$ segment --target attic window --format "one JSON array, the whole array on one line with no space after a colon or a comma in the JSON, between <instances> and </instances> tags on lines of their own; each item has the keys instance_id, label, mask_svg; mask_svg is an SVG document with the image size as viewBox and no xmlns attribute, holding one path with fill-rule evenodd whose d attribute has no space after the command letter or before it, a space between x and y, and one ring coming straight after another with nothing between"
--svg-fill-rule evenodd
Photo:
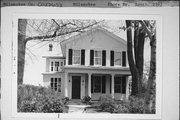
<instances>
[{"instance_id":1,"label":"attic window","mask_svg":"<svg viewBox=\"0 0 180 120\"><path fill-rule=\"evenodd\" d=\"M49 44L49 51L52 51L53 45L51 44Z\"/></svg>"}]
</instances>

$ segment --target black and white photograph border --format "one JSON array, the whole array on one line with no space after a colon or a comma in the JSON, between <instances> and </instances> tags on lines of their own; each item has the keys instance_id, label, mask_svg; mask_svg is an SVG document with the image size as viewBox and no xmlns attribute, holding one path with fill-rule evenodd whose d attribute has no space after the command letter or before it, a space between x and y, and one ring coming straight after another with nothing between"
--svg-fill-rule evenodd
<instances>
[{"instance_id":1,"label":"black and white photograph border","mask_svg":"<svg viewBox=\"0 0 180 120\"><path fill-rule=\"evenodd\" d=\"M177 64L179 63L177 54L178 54L179 47L178 30L179 22L178 11L177 13L178 8L133 8L105 9L77 8L59 8L23 7L16 7L8 8L9 7L2 9L2 52L2 102L1 107L2 113L2 117L6 119L18 120L22 120L26 118L31 120L40 119L57 119L58 117L62 119L70 119L74 118L79 119L96 119L100 118L107 119L135 119L133 120L142 119L161 119L177 118L179 113L178 110L179 103L178 99L179 91L179 68ZM156 101L156 114L91 114L64 114L51 113L53 114L45 113L18 113L17 110L17 45L17 33L18 19L22 18L23 19L62 19L62 18L67 19L76 19L74 18L80 19L84 18L85 15L89 19L106 19L111 18L111 20L152 20L152 19L157 21L157 39L160 41L157 41L157 83L156 89L157 94ZM171 21L171 25L167 24ZM71 12L68 11L71 9ZM171 17L168 16L171 15Z\"/></svg>"},{"instance_id":2,"label":"black and white photograph border","mask_svg":"<svg viewBox=\"0 0 180 120\"><path fill-rule=\"evenodd\" d=\"M23 14L14 14L13 17L13 66L12 93L12 108L13 116L16 117L38 117L63 118L133 118L152 119L160 119L161 117L161 103L162 97L161 99L162 91L162 40L162 20L161 16L155 15L135 14L120 14L114 13L116 14L106 13L102 13L104 14L98 13L86 13L88 14L83 13L79 13L79 11L76 13L62 13L64 12L57 14L45 14L47 13L41 14L38 13L34 14L29 14L31 13ZM120 20L124 21L127 20L155 20L156 22L156 30L157 46L156 50L157 54L156 79L156 110L155 114L127 114L119 113L121 114L117 114L97 113L99 114L93 113L84 114L76 113L72 113L74 114L68 113L37 113L25 112L27 113L18 112L17 105L18 87L17 89L18 84L17 80L18 76L17 72L18 70L18 51L18 39L17 41L18 35L18 20L20 19L52 19L56 20L69 19L74 19L105 20L117 21ZM68 63L68 61L65 62ZM122 27L124 26L119 26Z\"/></svg>"}]
</instances>

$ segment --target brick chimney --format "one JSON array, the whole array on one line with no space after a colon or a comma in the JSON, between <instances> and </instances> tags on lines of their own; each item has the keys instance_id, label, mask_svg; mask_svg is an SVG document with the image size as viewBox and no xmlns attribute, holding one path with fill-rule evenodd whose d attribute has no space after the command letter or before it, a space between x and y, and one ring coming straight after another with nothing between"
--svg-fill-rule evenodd
<instances>
[{"instance_id":1,"label":"brick chimney","mask_svg":"<svg viewBox=\"0 0 180 120\"><path fill-rule=\"evenodd\" d=\"M51 44L49 44L49 51L52 51L53 47L53 45Z\"/></svg>"}]
</instances>

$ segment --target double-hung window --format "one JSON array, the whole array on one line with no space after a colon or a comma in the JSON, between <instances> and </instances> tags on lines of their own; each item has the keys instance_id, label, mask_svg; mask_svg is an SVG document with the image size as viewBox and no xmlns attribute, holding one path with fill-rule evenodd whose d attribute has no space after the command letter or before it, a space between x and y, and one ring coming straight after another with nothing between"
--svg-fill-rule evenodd
<instances>
[{"instance_id":1,"label":"double-hung window","mask_svg":"<svg viewBox=\"0 0 180 120\"><path fill-rule=\"evenodd\" d=\"M93 88L93 92L96 93L101 93L102 89L102 77L100 76L94 76L93 81L93 86L94 84Z\"/></svg>"},{"instance_id":2,"label":"double-hung window","mask_svg":"<svg viewBox=\"0 0 180 120\"><path fill-rule=\"evenodd\" d=\"M80 65L81 61L81 51L79 50L73 50L73 64Z\"/></svg>"},{"instance_id":3,"label":"double-hung window","mask_svg":"<svg viewBox=\"0 0 180 120\"><path fill-rule=\"evenodd\" d=\"M114 78L114 87L115 93L120 93L124 94L126 91L126 80L125 76L117 76L115 77Z\"/></svg>"},{"instance_id":4,"label":"double-hung window","mask_svg":"<svg viewBox=\"0 0 180 120\"><path fill-rule=\"evenodd\" d=\"M114 87L115 93L122 93L122 77L115 77L114 81L115 79L114 83Z\"/></svg>"},{"instance_id":5,"label":"double-hung window","mask_svg":"<svg viewBox=\"0 0 180 120\"><path fill-rule=\"evenodd\" d=\"M50 83L51 81L50 85L52 89L58 92L61 92L61 78L51 78L51 79Z\"/></svg>"},{"instance_id":6,"label":"double-hung window","mask_svg":"<svg viewBox=\"0 0 180 120\"><path fill-rule=\"evenodd\" d=\"M94 65L102 65L102 51L95 50L94 53Z\"/></svg>"},{"instance_id":7,"label":"double-hung window","mask_svg":"<svg viewBox=\"0 0 180 120\"><path fill-rule=\"evenodd\" d=\"M55 72L60 71L60 62L58 61L51 61L50 70L52 72L57 71Z\"/></svg>"},{"instance_id":8,"label":"double-hung window","mask_svg":"<svg viewBox=\"0 0 180 120\"><path fill-rule=\"evenodd\" d=\"M57 61L55 61L55 71L59 71L59 62Z\"/></svg>"},{"instance_id":9,"label":"double-hung window","mask_svg":"<svg viewBox=\"0 0 180 120\"><path fill-rule=\"evenodd\" d=\"M114 65L119 66L123 65L121 64L122 62L121 57L121 55L122 57L121 52L114 52Z\"/></svg>"}]
</instances>

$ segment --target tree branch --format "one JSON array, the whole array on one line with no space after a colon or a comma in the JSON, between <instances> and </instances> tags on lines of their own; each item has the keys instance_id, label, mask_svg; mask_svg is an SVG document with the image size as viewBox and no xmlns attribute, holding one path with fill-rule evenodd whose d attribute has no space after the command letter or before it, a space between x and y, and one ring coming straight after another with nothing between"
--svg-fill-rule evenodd
<instances>
[{"instance_id":1,"label":"tree branch","mask_svg":"<svg viewBox=\"0 0 180 120\"><path fill-rule=\"evenodd\" d=\"M150 30L149 31L148 27L144 21L140 21L141 25L145 28L144 29L148 36L151 41L152 39L152 34Z\"/></svg>"},{"instance_id":2,"label":"tree branch","mask_svg":"<svg viewBox=\"0 0 180 120\"><path fill-rule=\"evenodd\" d=\"M35 40L39 40L37 39L41 40L44 39L48 39L56 37L65 35L70 34L76 32L81 32L83 30L95 25L99 23L97 22L94 23L89 25L87 25L87 26L72 30L73 31L67 31L60 33L57 34L57 32L55 36L54 33L52 35L48 35L38 36L30 37L26 38L26 41Z\"/></svg>"}]
</instances>

